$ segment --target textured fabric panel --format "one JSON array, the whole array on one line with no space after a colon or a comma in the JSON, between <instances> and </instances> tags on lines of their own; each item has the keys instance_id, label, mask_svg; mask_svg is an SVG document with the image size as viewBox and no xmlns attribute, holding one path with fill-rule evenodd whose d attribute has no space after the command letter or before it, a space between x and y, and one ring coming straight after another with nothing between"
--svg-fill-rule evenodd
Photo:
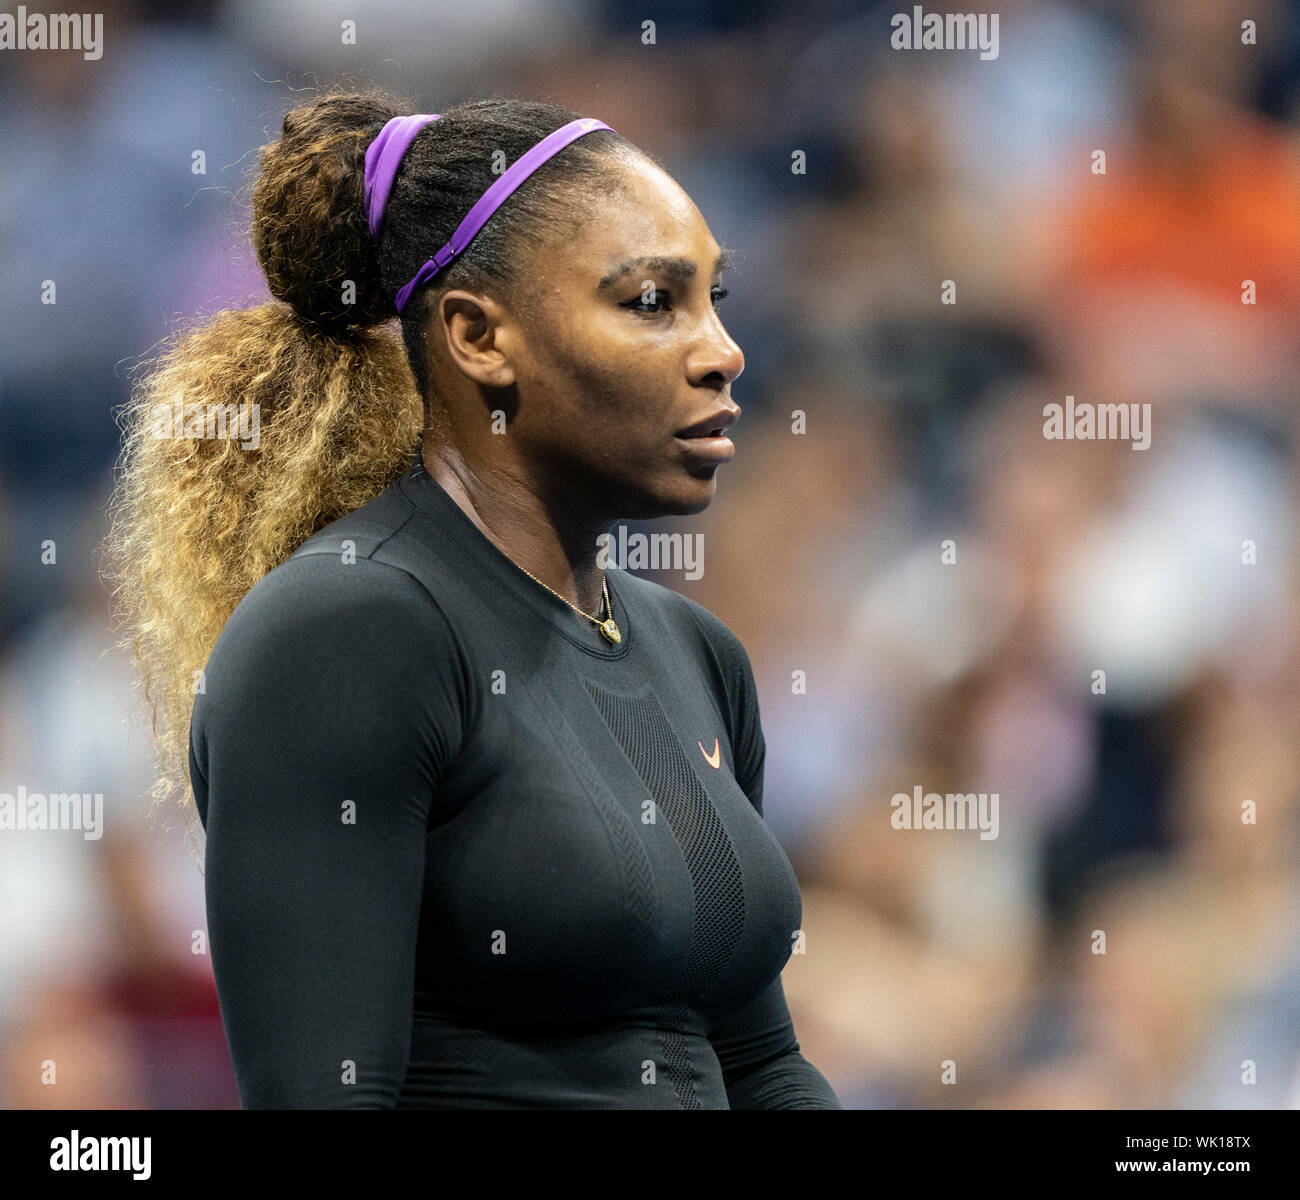
<instances>
[{"instance_id":1,"label":"textured fabric panel","mask_svg":"<svg viewBox=\"0 0 1300 1200\"><path fill-rule=\"evenodd\" d=\"M646 852L628 815L619 809L609 789L546 689L539 688L533 693L550 730L585 789L612 843L619 851L617 860L624 879L622 901L629 925L636 933L617 947L612 960L618 970L642 956L646 945L654 938L656 898L653 872Z\"/></svg>"},{"instance_id":2,"label":"textured fabric panel","mask_svg":"<svg viewBox=\"0 0 1300 1200\"><path fill-rule=\"evenodd\" d=\"M691 876L695 899L694 934L685 967L670 989L669 1019L685 1020L689 1006L699 1002L723 974L741 938L745 924L746 904L740 867L726 830L676 739L656 695L650 692L631 698L612 693L585 680L595 704L657 804L678 843ZM698 1108L684 1039L668 1031L664 1037L665 1058L672 1081L684 1108Z\"/></svg>"}]
</instances>

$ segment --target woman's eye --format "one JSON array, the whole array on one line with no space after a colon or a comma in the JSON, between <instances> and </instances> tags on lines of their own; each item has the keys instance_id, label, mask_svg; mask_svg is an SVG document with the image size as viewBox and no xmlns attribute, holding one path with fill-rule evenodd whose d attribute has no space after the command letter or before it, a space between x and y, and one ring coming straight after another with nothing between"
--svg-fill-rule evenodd
<instances>
[{"instance_id":1,"label":"woman's eye","mask_svg":"<svg viewBox=\"0 0 1300 1200\"><path fill-rule=\"evenodd\" d=\"M654 306L665 307L667 303L667 293L656 289L651 289L641 293L633 300L625 302L620 306L631 310L655 315L659 309Z\"/></svg>"},{"instance_id":2,"label":"woman's eye","mask_svg":"<svg viewBox=\"0 0 1300 1200\"><path fill-rule=\"evenodd\" d=\"M669 309L669 294L664 290L652 289L640 294L637 298L622 303L621 307L650 315L656 315ZM715 305L728 296L729 290L716 286L711 289L710 296L711 302Z\"/></svg>"}]
</instances>

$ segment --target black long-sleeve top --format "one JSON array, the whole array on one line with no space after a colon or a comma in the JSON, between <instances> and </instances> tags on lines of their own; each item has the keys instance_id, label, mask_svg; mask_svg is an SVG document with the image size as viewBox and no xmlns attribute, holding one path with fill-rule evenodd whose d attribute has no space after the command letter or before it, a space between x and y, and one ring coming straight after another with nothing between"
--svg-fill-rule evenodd
<instances>
[{"instance_id":1,"label":"black long-sleeve top","mask_svg":"<svg viewBox=\"0 0 1300 1200\"><path fill-rule=\"evenodd\" d=\"M801 1056L780 981L803 915L796 874L762 817L764 746L753 674L742 644L720 620L690 598L611 566L605 575L622 642L616 644L513 564L421 466L414 466L376 500L323 529L253 587L225 625L207 664L191 721L190 774L206 836L206 897L214 979L244 1107L840 1108L824 1076Z\"/></svg>"}]
</instances>

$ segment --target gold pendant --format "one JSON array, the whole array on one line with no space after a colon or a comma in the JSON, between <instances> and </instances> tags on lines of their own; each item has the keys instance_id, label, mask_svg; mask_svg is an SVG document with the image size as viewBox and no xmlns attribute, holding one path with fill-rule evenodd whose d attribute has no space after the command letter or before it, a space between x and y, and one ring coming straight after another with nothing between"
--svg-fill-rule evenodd
<instances>
[{"instance_id":1,"label":"gold pendant","mask_svg":"<svg viewBox=\"0 0 1300 1200\"><path fill-rule=\"evenodd\" d=\"M606 640L612 644L617 644L621 642L621 634L613 618L611 616L599 625L600 632L604 636Z\"/></svg>"}]
</instances>

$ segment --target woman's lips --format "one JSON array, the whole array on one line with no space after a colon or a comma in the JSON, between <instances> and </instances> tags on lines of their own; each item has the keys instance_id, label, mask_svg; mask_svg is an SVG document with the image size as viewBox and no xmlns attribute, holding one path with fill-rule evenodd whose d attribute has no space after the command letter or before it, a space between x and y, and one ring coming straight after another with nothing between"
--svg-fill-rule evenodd
<instances>
[{"instance_id":1,"label":"woman's lips","mask_svg":"<svg viewBox=\"0 0 1300 1200\"><path fill-rule=\"evenodd\" d=\"M686 436L678 435L674 438L682 447L685 454L689 457L712 462L722 462L730 460L735 455L735 446L731 439L724 435L706 435Z\"/></svg>"},{"instance_id":2,"label":"woman's lips","mask_svg":"<svg viewBox=\"0 0 1300 1200\"><path fill-rule=\"evenodd\" d=\"M738 417L740 409L732 402L728 407L719 410L678 432L674 437L683 449L685 456L698 462L716 464L730 460L735 454L735 444L726 435L726 431Z\"/></svg>"}]
</instances>

